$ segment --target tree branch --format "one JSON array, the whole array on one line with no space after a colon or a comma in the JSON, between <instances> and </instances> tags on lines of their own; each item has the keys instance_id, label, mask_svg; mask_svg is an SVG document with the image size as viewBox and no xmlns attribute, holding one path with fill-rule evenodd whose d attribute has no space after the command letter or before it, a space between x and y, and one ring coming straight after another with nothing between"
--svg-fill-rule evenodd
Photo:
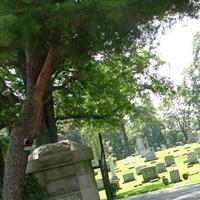
<instances>
[{"instance_id":1,"label":"tree branch","mask_svg":"<svg viewBox=\"0 0 200 200\"><path fill-rule=\"evenodd\" d=\"M77 73L72 76L68 78L70 79L65 80L62 84L63 85L59 85L53 86L53 90L57 90L62 89L66 86L71 83L75 83L73 82L83 80L85 79L84 75L80 73Z\"/></svg>"},{"instance_id":2,"label":"tree branch","mask_svg":"<svg viewBox=\"0 0 200 200\"><path fill-rule=\"evenodd\" d=\"M113 114L120 108L117 108L115 109L109 113L103 114L102 115L98 114L91 113L87 112L89 113L77 114L67 114L64 116L57 116L56 118L57 122L59 120L77 119L91 119L100 120L108 118L112 116L113 116Z\"/></svg>"},{"instance_id":3,"label":"tree branch","mask_svg":"<svg viewBox=\"0 0 200 200\"><path fill-rule=\"evenodd\" d=\"M44 98L46 90L47 90L48 84L51 76L52 68L53 70L53 65L55 61L55 49L54 47L50 47L45 61L41 71L38 77L35 85L35 89L34 93L36 98Z\"/></svg>"}]
</instances>

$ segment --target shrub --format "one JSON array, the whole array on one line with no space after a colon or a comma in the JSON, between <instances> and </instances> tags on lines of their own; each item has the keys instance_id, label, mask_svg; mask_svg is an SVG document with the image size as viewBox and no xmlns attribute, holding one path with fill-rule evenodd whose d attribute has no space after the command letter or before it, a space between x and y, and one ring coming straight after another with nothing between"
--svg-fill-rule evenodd
<instances>
[{"instance_id":1,"label":"shrub","mask_svg":"<svg viewBox=\"0 0 200 200\"><path fill-rule=\"evenodd\" d=\"M36 178L31 174L27 174L24 179L24 189L23 200L47 200L47 194L39 184L37 180L37 178ZM0 191L0 200L2 200L2 194Z\"/></svg>"},{"instance_id":2,"label":"shrub","mask_svg":"<svg viewBox=\"0 0 200 200\"><path fill-rule=\"evenodd\" d=\"M165 186L169 185L169 181L168 178L167 178L163 176L162 179L162 181Z\"/></svg>"},{"instance_id":3,"label":"shrub","mask_svg":"<svg viewBox=\"0 0 200 200\"><path fill-rule=\"evenodd\" d=\"M27 174L25 177L24 182L24 191L23 200L47 200L47 194L39 184L37 178L35 177L31 174Z\"/></svg>"},{"instance_id":4,"label":"shrub","mask_svg":"<svg viewBox=\"0 0 200 200\"><path fill-rule=\"evenodd\" d=\"M183 173L182 177L183 177L184 180L187 180L189 176L189 173Z\"/></svg>"},{"instance_id":5,"label":"shrub","mask_svg":"<svg viewBox=\"0 0 200 200\"><path fill-rule=\"evenodd\" d=\"M120 189L118 181L116 182L112 181L114 182L111 182L111 188L113 197L115 197L118 190Z\"/></svg>"}]
</instances>

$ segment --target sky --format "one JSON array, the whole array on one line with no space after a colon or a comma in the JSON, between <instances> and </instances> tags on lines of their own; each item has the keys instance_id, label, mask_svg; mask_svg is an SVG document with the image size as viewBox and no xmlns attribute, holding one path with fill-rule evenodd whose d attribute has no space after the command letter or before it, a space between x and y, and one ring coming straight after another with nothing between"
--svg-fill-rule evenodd
<instances>
[{"instance_id":1,"label":"sky","mask_svg":"<svg viewBox=\"0 0 200 200\"><path fill-rule=\"evenodd\" d=\"M157 49L157 53L161 58L162 60L166 61L167 65L167 66L161 69L160 72L162 74L170 77L175 84L176 85L182 84L181 83L183 79L183 75L182 74L185 67L189 66L192 62L193 58L192 49L193 49L192 44L194 36L197 31L200 31L200 18L199 20L191 19L184 19L183 21L179 22L176 23L171 29L166 31L164 35L160 35L157 39L159 41L160 45Z\"/></svg>"}]
</instances>

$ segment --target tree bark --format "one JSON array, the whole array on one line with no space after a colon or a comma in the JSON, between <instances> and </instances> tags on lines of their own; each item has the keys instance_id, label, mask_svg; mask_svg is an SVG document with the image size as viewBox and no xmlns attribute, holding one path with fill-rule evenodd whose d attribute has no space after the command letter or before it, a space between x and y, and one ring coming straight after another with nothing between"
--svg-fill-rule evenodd
<instances>
[{"instance_id":1,"label":"tree bark","mask_svg":"<svg viewBox=\"0 0 200 200\"><path fill-rule=\"evenodd\" d=\"M4 167L4 158L2 150L1 141L0 142L0 192L2 190L3 186L3 181Z\"/></svg>"},{"instance_id":2,"label":"tree bark","mask_svg":"<svg viewBox=\"0 0 200 200\"><path fill-rule=\"evenodd\" d=\"M3 194L3 199L6 200L22 200L23 196L23 177L25 173L26 165L27 164L28 152L24 150L24 139L26 138L25 134L21 134L26 132L26 130L20 125L16 125L14 129L13 127L12 134L10 140L11 140L6 161L4 177Z\"/></svg>"},{"instance_id":3,"label":"tree bark","mask_svg":"<svg viewBox=\"0 0 200 200\"><path fill-rule=\"evenodd\" d=\"M15 124L11 132L10 142L6 160L5 167L3 189L3 200L22 200L23 194L23 180L25 173L27 162L29 152L24 149L25 145L25 141L28 140L30 144L35 137L41 124L43 116L44 104L44 99L48 86L54 61L55 61L55 50L51 47L48 52L47 56L45 60L42 65L41 59L38 63L38 61L41 57L30 55L27 54L27 84L26 99L24 103L19 121Z\"/></svg>"},{"instance_id":4,"label":"tree bark","mask_svg":"<svg viewBox=\"0 0 200 200\"><path fill-rule=\"evenodd\" d=\"M38 136L36 142L37 142L37 146L44 145L42 144L47 144L57 142L57 129L55 116L54 107L54 103L52 93L52 91L50 87L49 92L46 102L44 106L44 117L42 121Z\"/></svg>"},{"instance_id":5,"label":"tree bark","mask_svg":"<svg viewBox=\"0 0 200 200\"><path fill-rule=\"evenodd\" d=\"M122 122L121 125L122 135L123 133L124 144L125 156L128 156L130 152L128 139L127 132L126 131L124 122Z\"/></svg>"}]
</instances>

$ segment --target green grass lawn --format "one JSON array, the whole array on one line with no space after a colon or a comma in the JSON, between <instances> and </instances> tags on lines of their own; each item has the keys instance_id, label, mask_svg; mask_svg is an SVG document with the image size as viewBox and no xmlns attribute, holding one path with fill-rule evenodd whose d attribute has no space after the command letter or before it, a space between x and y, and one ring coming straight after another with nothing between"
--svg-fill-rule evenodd
<instances>
[{"instance_id":1,"label":"green grass lawn","mask_svg":"<svg viewBox=\"0 0 200 200\"><path fill-rule=\"evenodd\" d=\"M155 164L160 162L164 162L164 157L167 155L173 155L175 158L176 166L172 167L167 167L167 172L161 173L159 175L160 179L161 178L164 176L168 178L170 181L169 171L173 169L179 169L179 171L182 181L178 183L169 185L166 187L177 187L179 186L197 182L200 182L200 164L195 164L192 166L188 168L187 164L183 163L186 159L187 161L187 156L185 155L188 151L189 150L184 148L189 146L192 152L194 148L199 147L200 147L200 144L196 143L192 143L194 144L189 144L181 146L179 146L167 149L157 152L156 153L157 158L156 163L146 162L145 163L145 159L140 157L140 156L131 157L131 156L125 159L117 161L117 168L121 170L121 172L117 173L117 175L120 180L120 188L121 188L117 193L116 199L117 198L119 198L126 197L138 194L165 188L166 186L163 184L161 179L159 181L151 183L148 183L142 184L142 179L143 181L142 175L136 175L136 173L135 168L131 169L128 168L131 167L135 167L145 164L143 165L151 166L155 166ZM124 174L128 172L133 172L135 176L136 180L126 183L123 184L123 174ZM99 192L101 200L106 200L105 190ZM182 174L188 172L190 175L188 180L183 180L182 175ZM96 178L101 178L101 174L99 172ZM110 173L109 176L111 177Z\"/></svg>"}]
</instances>

